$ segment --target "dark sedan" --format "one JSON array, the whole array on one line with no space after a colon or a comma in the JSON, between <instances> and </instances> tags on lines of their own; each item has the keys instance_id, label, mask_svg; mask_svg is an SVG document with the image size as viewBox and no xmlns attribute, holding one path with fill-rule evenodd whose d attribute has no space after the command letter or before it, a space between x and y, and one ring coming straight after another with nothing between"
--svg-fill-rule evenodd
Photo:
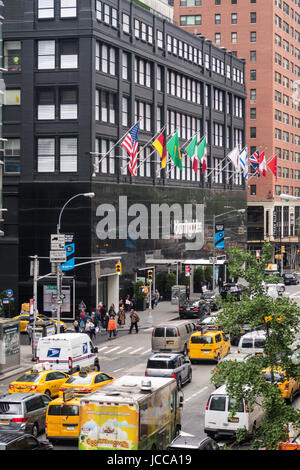
<instances>
[{"instance_id":1,"label":"dark sedan","mask_svg":"<svg viewBox=\"0 0 300 470\"><path fill-rule=\"evenodd\" d=\"M299 284L299 281L297 275L294 273L285 273L287 274L283 274L282 278L285 285L295 285Z\"/></svg>"},{"instance_id":2,"label":"dark sedan","mask_svg":"<svg viewBox=\"0 0 300 470\"><path fill-rule=\"evenodd\" d=\"M179 313L180 319L189 318L201 318L206 315L210 314L210 306L209 302L208 302L203 299L195 301L194 302L190 301L181 302L179 306Z\"/></svg>"},{"instance_id":3,"label":"dark sedan","mask_svg":"<svg viewBox=\"0 0 300 470\"><path fill-rule=\"evenodd\" d=\"M211 311L218 311L219 309L219 307L216 302L216 296L213 292L207 291L201 295L201 299L203 299L209 302Z\"/></svg>"},{"instance_id":4,"label":"dark sedan","mask_svg":"<svg viewBox=\"0 0 300 470\"><path fill-rule=\"evenodd\" d=\"M242 300L242 295L243 293L246 289L246 287L239 284L229 283L225 283L227 284L224 284L220 293L222 299L226 299L227 295L229 294L233 296L238 300Z\"/></svg>"},{"instance_id":5,"label":"dark sedan","mask_svg":"<svg viewBox=\"0 0 300 470\"><path fill-rule=\"evenodd\" d=\"M193 436L187 435L179 435L172 441L167 450L219 450L218 444L212 439L208 437L206 438L201 438Z\"/></svg>"}]
</instances>

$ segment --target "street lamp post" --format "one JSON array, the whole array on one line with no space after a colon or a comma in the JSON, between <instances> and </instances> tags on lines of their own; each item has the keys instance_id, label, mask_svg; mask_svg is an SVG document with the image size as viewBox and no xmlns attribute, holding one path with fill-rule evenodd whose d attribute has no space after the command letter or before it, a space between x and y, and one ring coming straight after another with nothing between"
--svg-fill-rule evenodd
<instances>
[{"instance_id":1,"label":"street lamp post","mask_svg":"<svg viewBox=\"0 0 300 470\"><path fill-rule=\"evenodd\" d=\"M300 199L300 197L295 196L287 194L281 193L279 196L282 201L299 201ZM281 264L281 277L283 273L283 257L282 255ZM292 267L292 248L291 246L291 251L290 258L291 262L290 263ZM280 227L280 245L281 243L281 237L282 227ZM296 256L294 259L294 267L296 263ZM282 210L282 219L283 217L283 208ZM289 206L289 213L291 212ZM295 234L296 232L295 228L294 226ZM281 223L282 225L282 220ZM298 240L299 242L299 237Z\"/></svg>"},{"instance_id":2,"label":"street lamp post","mask_svg":"<svg viewBox=\"0 0 300 470\"><path fill-rule=\"evenodd\" d=\"M60 266L60 263L57 263L56 269L57 293L56 304L57 324L57 328L56 332L60 334L60 318L62 299L62 285L63 273ZM57 227L57 235L61 234L60 233L61 225L61 220L63 212L66 206L74 199L81 196L84 197L94 198L95 194L93 191L88 193L80 193L73 196L69 199L66 202L62 208L59 215Z\"/></svg>"},{"instance_id":3,"label":"street lamp post","mask_svg":"<svg viewBox=\"0 0 300 470\"><path fill-rule=\"evenodd\" d=\"M234 209L229 211L228 211L217 215L213 214L213 291L215 291L216 285L215 275L216 265L216 256L215 237L215 230L216 218L219 217L224 216L233 212L244 213L245 213L245 209Z\"/></svg>"}]
</instances>

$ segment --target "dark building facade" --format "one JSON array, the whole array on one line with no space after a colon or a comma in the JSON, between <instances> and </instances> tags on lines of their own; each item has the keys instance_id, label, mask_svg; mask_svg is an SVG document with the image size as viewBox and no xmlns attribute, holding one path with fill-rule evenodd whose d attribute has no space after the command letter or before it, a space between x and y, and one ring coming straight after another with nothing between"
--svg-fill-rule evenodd
<instances>
[{"instance_id":1,"label":"dark building facade","mask_svg":"<svg viewBox=\"0 0 300 470\"><path fill-rule=\"evenodd\" d=\"M79 197L66 207L62 217L62 232L74 234L76 260L85 261L97 256L114 256L121 252L124 275L133 277L136 269L145 266L145 255L150 254L166 259L207 258L212 254L212 215L246 207L245 188L241 174L235 172L224 158L234 146L245 146L245 104L244 61L224 49L219 49L203 37L193 36L166 19L128 1L62 0L10 0L5 3L4 47L6 98L3 114L3 135L7 140L4 155L3 199L8 211L4 226L5 236L0 239L0 289L13 288L18 305L32 297L32 279L30 275L30 255L40 256L40 274L48 273L51 268L49 262L50 234L55 232L60 211L65 202L75 194L94 191L94 199ZM208 169L205 175L193 172L191 160L182 150L183 170L179 170L170 164L162 171L159 156L150 141L165 124L168 136L178 132L182 149L193 135L207 136ZM84 298L92 309L98 299L109 298L107 281L114 270L114 261L102 264L96 279L94 265L85 265L68 274L70 283L76 284L73 304ZM128 156L121 143L126 131L138 120L140 124L137 177L132 178L128 170ZM187 248L187 237L180 237L174 228L176 224L189 220L196 222L198 216L204 220L198 227L199 243ZM245 242L240 231L241 219L233 214L224 221L227 227L227 245ZM44 285L43 281L39 286L39 310L43 310ZM171 236L165 236L164 228L169 225Z\"/></svg>"}]
</instances>

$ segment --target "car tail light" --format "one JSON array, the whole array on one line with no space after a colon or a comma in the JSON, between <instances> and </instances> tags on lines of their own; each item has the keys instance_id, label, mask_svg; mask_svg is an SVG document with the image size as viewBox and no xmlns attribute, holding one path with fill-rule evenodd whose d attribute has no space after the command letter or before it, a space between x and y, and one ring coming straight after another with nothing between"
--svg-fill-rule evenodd
<instances>
[{"instance_id":1,"label":"car tail light","mask_svg":"<svg viewBox=\"0 0 300 470\"><path fill-rule=\"evenodd\" d=\"M249 408L247 404L245 404L245 412L248 413L249 413Z\"/></svg>"},{"instance_id":2,"label":"car tail light","mask_svg":"<svg viewBox=\"0 0 300 470\"><path fill-rule=\"evenodd\" d=\"M210 409L209 408L209 401L208 399L206 406L206 410Z\"/></svg>"},{"instance_id":3,"label":"car tail light","mask_svg":"<svg viewBox=\"0 0 300 470\"><path fill-rule=\"evenodd\" d=\"M285 390L288 390L289 388L289 384L287 384L289 383L285 384Z\"/></svg>"},{"instance_id":4,"label":"car tail light","mask_svg":"<svg viewBox=\"0 0 300 470\"><path fill-rule=\"evenodd\" d=\"M177 334L178 337L180 337L180 331L178 331Z\"/></svg>"},{"instance_id":5,"label":"car tail light","mask_svg":"<svg viewBox=\"0 0 300 470\"><path fill-rule=\"evenodd\" d=\"M93 389L91 388L87 388L83 389L79 389L78 391L81 393L88 393L92 392Z\"/></svg>"},{"instance_id":6,"label":"car tail light","mask_svg":"<svg viewBox=\"0 0 300 470\"><path fill-rule=\"evenodd\" d=\"M33 385L35 386L30 386L30 390L35 390L37 387L37 385Z\"/></svg>"},{"instance_id":7,"label":"car tail light","mask_svg":"<svg viewBox=\"0 0 300 470\"><path fill-rule=\"evenodd\" d=\"M182 308L181 306L179 310L184 310L183 306Z\"/></svg>"},{"instance_id":8,"label":"car tail light","mask_svg":"<svg viewBox=\"0 0 300 470\"><path fill-rule=\"evenodd\" d=\"M59 391L62 392L66 391L68 389L64 388L59 388Z\"/></svg>"},{"instance_id":9,"label":"car tail light","mask_svg":"<svg viewBox=\"0 0 300 470\"><path fill-rule=\"evenodd\" d=\"M146 371L145 374L146 378L148 376Z\"/></svg>"},{"instance_id":10,"label":"car tail light","mask_svg":"<svg viewBox=\"0 0 300 470\"><path fill-rule=\"evenodd\" d=\"M69 357L68 360L69 369L72 369L72 364L73 362L71 357Z\"/></svg>"},{"instance_id":11,"label":"car tail light","mask_svg":"<svg viewBox=\"0 0 300 470\"><path fill-rule=\"evenodd\" d=\"M12 418L11 422L19 422L17 423L21 422L21 423L29 421L27 420L29 419L24 417L22 418Z\"/></svg>"},{"instance_id":12,"label":"car tail light","mask_svg":"<svg viewBox=\"0 0 300 470\"><path fill-rule=\"evenodd\" d=\"M9 385L9 389L11 390L14 389L14 385Z\"/></svg>"},{"instance_id":13,"label":"car tail light","mask_svg":"<svg viewBox=\"0 0 300 470\"><path fill-rule=\"evenodd\" d=\"M176 374L172 374L172 378L176 379Z\"/></svg>"}]
</instances>

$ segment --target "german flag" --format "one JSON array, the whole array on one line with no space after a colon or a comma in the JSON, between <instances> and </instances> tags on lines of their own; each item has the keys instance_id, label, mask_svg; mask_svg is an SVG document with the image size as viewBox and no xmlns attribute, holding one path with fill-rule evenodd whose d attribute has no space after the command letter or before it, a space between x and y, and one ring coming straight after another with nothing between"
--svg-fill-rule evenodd
<instances>
[{"instance_id":1,"label":"german flag","mask_svg":"<svg viewBox=\"0 0 300 470\"><path fill-rule=\"evenodd\" d=\"M166 130L164 130L152 144L158 152L161 157L161 168L165 168L166 167L167 157L167 150L166 146L167 142L166 134Z\"/></svg>"}]
</instances>

